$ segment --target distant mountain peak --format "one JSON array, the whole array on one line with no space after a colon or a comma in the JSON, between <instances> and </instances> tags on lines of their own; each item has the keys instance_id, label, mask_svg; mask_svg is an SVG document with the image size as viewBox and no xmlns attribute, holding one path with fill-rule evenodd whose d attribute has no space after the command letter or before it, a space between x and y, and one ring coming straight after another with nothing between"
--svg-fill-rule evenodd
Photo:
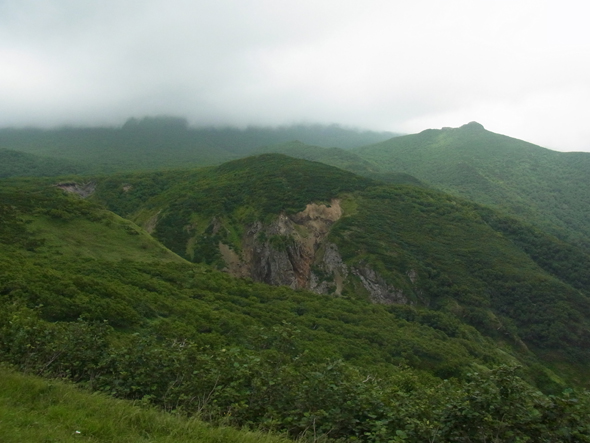
<instances>
[{"instance_id":1,"label":"distant mountain peak","mask_svg":"<svg viewBox=\"0 0 590 443\"><path fill-rule=\"evenodd\" d=\"M435 129L428 129L424 130L419 134L426 134L431 133L429 134L434 135L441 131L454 131L467 130L471 131L476 130L476 131L485 130L484 126L477 122L473 121L456 128L452 127L443 127L439 130Z\"/></svg>"},{"instance_id":2,"label":"distant mountain peak","mask_svg":"<svg viewBox=\"0 0 590 443\"><path fill-rule=\"evenodd\" d=\"M477 122L473 121L461 126L461 129L482 130L486 129L484 127L484 126Z\"/></svg>"}]
</instances>

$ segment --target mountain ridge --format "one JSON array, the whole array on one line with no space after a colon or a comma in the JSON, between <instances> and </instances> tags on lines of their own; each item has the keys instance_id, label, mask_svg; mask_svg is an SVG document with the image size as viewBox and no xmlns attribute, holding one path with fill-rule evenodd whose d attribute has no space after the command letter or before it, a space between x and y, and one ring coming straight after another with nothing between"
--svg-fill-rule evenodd
<instances>
[{"instance_id":1,"label":"mountain ridge","mask_svg":"<svg viewBox=\"0 0 590 443\"><path fill-rule=\"evenodd\" d=\"M559 441L565 436L583 441L590 433L585 417L590 413L590 399L580 390L561 391L567 386L587 386L590 333L590 256L585 249L563 241L520 218L435 189L402 181L389 184L330 166L277 154L263 154L205 168L54 178L13 178L0 181L0 360L22 371L68 379L115 396L154 404L178 414L199 414L218 424L275 430L296 438L307 435L334 441L352 439L371 443L402 437L408 441L483 441L493 434L505 440L513 438ZM458 168L464 178L489 178L468 162ZM486 131L474 125L444 132L449 135ZM303 155L319 155L320 151L299 146ZM331 151L332 161L355 158Z\"/></svg>"},{"instance_id":2,"label":"mountain ridge","mask_svg":"<svg viewBox=\"0 0 590 443\"><path fill-rule=\"evenodd\" d=\"M526 224L490 209L435 190L407 185L388 185L321 164L272 153L229 162L219 167L172 178L165 190L152 192L142 186L150 183L150 173L113 177L98 184L94 198L113 209L127 208L123 215L139 223L155 223L153 235L165 245L188 260L205 263L262 282L388 304L426 306L459 316L482 332L518 345L523 341L539 355L546 355L542 348L558 353L571 346L584 359L583 345L590 335L583 312L590 314L587 287L590 255ZM325 212L330 206L339 216L324 220L310 216L310 211ZM122 192L123 186L132 186L128 192Z\"/></svg>"},{"instance_id":3,"label":"mountain ridge","mask_svg":"<svg viewBox=\"0 0 590 443\"><path fill-rule=\"evenodd\" d=\"M527 142L487 131L478 124L472 127L466 126L453 129L430 130L351 150L363 159L381 167L383 171L407 173L435 188L504 210L514 216L526 219L571 242L577 242L589 247L590 228L589 193L586 178L590 172L590 153L565 153L553 151Z\"/></svg>"},{"instance_id":4,"label":"mountain ridge","mask_svg":"<svg viewBox=\"0 0 590 443\"><path fill-rule=\"evenodd\" d=\"M193 127L183 118L161 116L129 119L122 127L69 127L49 129L29 128L0 128L0 148L55 159L51 161L74 162L83 173L110 173L123 170L155 170L159 169L210 166L248 155L254 150L263 146L288 142L295 139L300 139L308 143L327 147L338 146L346 149L390 138L397 135L393 133L351 129L335 125L297 125L274 127Z\"/></svg>"}]
</instances>

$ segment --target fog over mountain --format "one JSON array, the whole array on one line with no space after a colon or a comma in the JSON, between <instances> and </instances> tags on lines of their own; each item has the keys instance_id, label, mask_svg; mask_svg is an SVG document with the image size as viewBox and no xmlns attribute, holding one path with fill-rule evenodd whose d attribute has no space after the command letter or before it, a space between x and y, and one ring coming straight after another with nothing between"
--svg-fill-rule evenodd
<instances>
[{"instance_id":1,"label":"fog over mountain","mask_svg":"<svg viewBox=\"0 0 590 443\"><path fill-rule=\"evenodd\" d=\"M590 32L585 22L590 6L578 0L472 2L467 0L439 2L433 0L341 2L334 0L288 2L220 0L168 0L80 2L69 0L0 0L0 126L121 125L130 117L161 114L186 116L193 125L282 125L294 123L333 123L376 130L411 133L430 127L457 126L476 119L489 129L554 149L590 151L590 131L585 118L586 103L590 100Z\"/></svg>"}]
</instances>

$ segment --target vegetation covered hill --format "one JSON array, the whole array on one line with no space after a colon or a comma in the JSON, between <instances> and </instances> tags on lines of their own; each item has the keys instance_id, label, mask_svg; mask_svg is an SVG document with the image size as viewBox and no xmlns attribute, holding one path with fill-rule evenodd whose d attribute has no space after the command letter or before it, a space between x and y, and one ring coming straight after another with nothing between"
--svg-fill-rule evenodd
<instances>
[{"instance_id":1,"label":"vegetation covered hill","mask_svg":"<svg viewBox=\"0 0 590 443\"><path fill-rule=\"evenodd\" d=\"M417 134L400 137L376 144L355 149L351 151L384 171L409 173L420 180L443 191L464 197L476 202L497 207L513 215L523 218L568 241L581 244L588 250L590 246L590 192L588 178L590 174L590 153L565 153L552 151L523 141L486 131L480 124L474 122L455 129L427 130Z\"/></svg>"},{"instance_id":2,"label":"vegetation covered hill","mask_svg":"<svg viewBox=\"0 0 590 443\"><path fill-rule=\"evenodd\" d=\"M134 170L150 170L219 164L228 160L245 156L258 147L298 140L326 147L350 148L389 139L396 134L385 132L359 131L338 126L308 125L296 125L273 128L253 127L242 129L228 127L222 128L209 127L199 128L189 127L187 121L181 118L165 117L148 117L141 119L130 119L120 128L61 128L45 130L32 128L18 129L0 129L0 149L10 150L63 160L62 168L57 168L56 160L48 160L43 169L44 176L54 170L56 176L65 173L129 171ZM38 166L32 164L33 157L21 157L21 163L16 163L4 171L0 168L0 177L12 175L37 175ZM73 162L77 167L64 172L64 167ZM31 168L32 174L22 174L27 168Z\"/></svg>"},{"instance_id":3,"label":"vegetation covered hill","mask_svg":"<svg viewBox=\"0 0 590 443\"><path fill-rule=\"evenodd\" d=\"M278 155L263 155L227 163L217 168L190 172L184 175L162 174L157 177L149 174L114 176L99 183L94 197L116 212L154 229L153 235L174 251L189 260L204 263L264 282L339 294L349 298L426 306L457 316L497 340L504 340L514 346L527 347L546 359L580 364L590 359L586 345L590 337L590 255L539 230L486 208L439 192L403 185L384 185L329 166ZM313 213L339 211L340 216L330 219Z\"/></svg>"},{"instance_id":4,"label":"vegetation covered hill","mask_svg":"<svg viewBox=\"0 0 590 443\"><path fill-rule=\"evenodd\" d=\"M278 153L306 160L319 162L352 172L361 176L390 183L404 184L410 184L418 186L422 186L421 182L412 176L408 174L400 172L383 172L381 167L363 159L349 150L335 147L328 148L317 146L308 145L299 141L294 141L283 144L266 146L255 150L254 154L269 153Z\"/></svg>"},{"instance_id":5,"label":"vegetation covered hill","mask_svg":"<svg viewBox=\"0 0 590 443\"><path fill-rule=\"evenodd\" d=\"M196 414L213 423L273 430L315 441L320 437L335 441L484 441L494 434L499 440L588 441L590 401L584 390L561 391L566 385L583 385L588 359L588 257L584 252L517 221L449 195L407 185L386 185L333 167L279 155L262 155L204 169L76 178L56 183L48 179L13 179L0 181L0 360L24 372L73 380L91 389L184 414ZM268 265L268 273L237 279L214 268L229 268L228 257ZM295 276L287 286L272 286L256 281L281 273L289 263ZM23 406L10 400L7 414ZM184 259L158 244L149 233Z\"/></svg>"},{"instance_id":6,"label":"vegetation covered hill","mask_svg":"<svg viewBox=\"0 0 590 443\"><path fill-rule=\"evenodd\" d=\"M37 251L35 256L43 257L66 256L80 258L119 260L126 259L144 261L184 261L179 257L170 251L133 223L87 200L80 199L74 191L82 192L83 186L74 186L72 182L56 183L48 179L40 181L28 179L16 180L3 180L0 190L0 215L2 222L0 232L2 244L15 245Z\"/></svg>"},{"instance_id":7,"label":"vegetation covered hill","mask_svg":"<svg viewBox=\"0 0 590 443\"><path fill-rule=\"evenodd\" d=\"M19 374L4 368L0 368L0 433L3 443L85 442L152 443L287 443L289 439L276 437L262 432L239 431L230 427L213 427L200 420L169 414L149 408L141 407L141 403L117 400L104 395L91 394L66 383Z\"/></svg>"},{"instance_id":8,"label":"vegetation covered hill","mask_svg":"<svg viewBox=\"0 0 590 443\"><path fill-rule=\"evenodd\" d=\"M72 174L79 174L91 169L81 165L67 160L41 156L5 149L0 149L0 178L19 176L56 176Z\"/></svg>"}]
</instances>

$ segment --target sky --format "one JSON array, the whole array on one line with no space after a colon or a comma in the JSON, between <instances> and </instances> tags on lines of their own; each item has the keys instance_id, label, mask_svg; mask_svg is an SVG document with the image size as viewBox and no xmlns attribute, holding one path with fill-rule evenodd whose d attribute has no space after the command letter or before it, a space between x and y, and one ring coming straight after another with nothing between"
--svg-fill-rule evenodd
<instances>
[{"instance_id":1,"label":"sky","mask_svg":"<svg viewBox=\"0 0 590 443\"><path fill-rule=\"evenodd\" d=\"M353 0L0 0L0 126L122 125L129 117L170 115L186 117L192 125L285 125L295 123L335 123L350 127L414 134L428 128L455 127L476 120L490 130L561 151L590 151L590 126L587 111L590 101L590 3L585 0Z\"/></svg>"}]
</instances>

